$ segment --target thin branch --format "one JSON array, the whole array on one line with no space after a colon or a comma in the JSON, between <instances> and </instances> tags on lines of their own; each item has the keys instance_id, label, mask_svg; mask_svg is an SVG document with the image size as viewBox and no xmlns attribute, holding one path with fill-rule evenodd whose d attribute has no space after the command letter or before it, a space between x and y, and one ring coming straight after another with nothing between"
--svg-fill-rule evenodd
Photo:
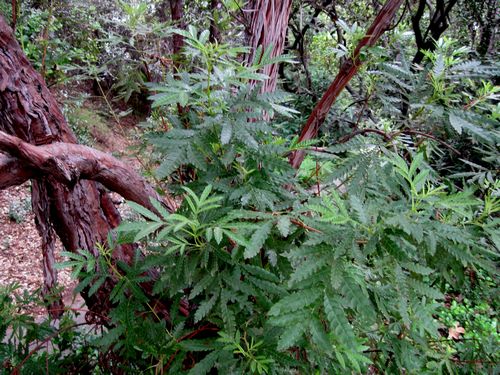
<instances>
[{"instance_id":1,"label":"thin branch","mask_svg":"<svg viewBox=\"0 0 500 375\"><path fill-rule=\"evenodd\" d=\"M315 228L311 227L307 225L303 222L297 219L292 218L290 221L291 223L308 231L314 232L317 233L322 233L321 231Z\"/></svg>"},{"instance_id":2,"label":"thin branch","mask_svg":"<svg viewBox=\"0 0 500 375\"><path fill-rule=\"evenodd\" d=\"M315 21L319 14L321 13L322 9L320 8L316 8L310 20L300 31L296 28L291 25L289 26L298 32L294 33L295 39L293 44L290 48L295 50L298 46L303 40L308 30Z\"/></svg>"},{"instance_id":3,"label":"thin branch","mask_svg":"<svg viewBox=\"0 0 500 375\"><path fill-rule=\"evenodd\" d=\"M426 0L420 0L419 5L416 12L414 16L411 17L412 25L415 36L416 43L419 50L423 48L424 42L421 29L420 26L420 22L423 16L425 10Z\"/></svg>"},{"instance_id":4,"label":"thin branch","mask_svg":"<svg viewBox=\"0 0 500 375\"><path fill-rule=\"evenodd\" d=\"M431 134L415 130L408 129L406 130L396 131L391 133L387 133L383 131L378 129L367 128L357 130L343 137L339 141L339 143L344 143L348 141L358 135L364 135L370 133L379 135L383 137L385 141L389 142L399 135L402 134L414 135L418 135L426 138L431 139L446 147L456 154L460 156L460 152L452 146Z\"/></svg>"},{"instance_id":5,"label":"thin branch","mask_svg":"<svg viewBox=\"0 0 500 375\"><path fill-rule=\"evenodd\" d=\"M430 134L424 132L413 130L403 130L405 131L401 131L401 133L408 134L413 134L423 136L423 137L431 139L437 142L446 147L458 155L461 155L460 151L459 151L447 143Z\"/></svg>"},{"instance_id":6,"label":"thin branch","mask_svg":"<svg viewBox=\"0 0 500 375\"><path fill-rule=\"evenodd\" d=\"M341 138L338 142L340 143L344 143L348 141L358 135L364 135L369 133L373 133L381 136L385 139L384 140L388 142L393 138L391 134L378 129L366 128L368 129L359 129Z\"/></svg>"},{"instance_id":7,"label":"thin branch","mask_svg":"<svg viewBox=\"0 0 500 375\"><path fill-rule=\"evenodd\" d=\"M47 343L51 340L56 337L63 332L73 329L80 326L87 325L89 324L87 323L77 323L60 329L47 337L32 349L24 359L16 366L12 372L12 375L19 375L23 366L30 357L39 350Z\"/></svg>"}]
</instances>

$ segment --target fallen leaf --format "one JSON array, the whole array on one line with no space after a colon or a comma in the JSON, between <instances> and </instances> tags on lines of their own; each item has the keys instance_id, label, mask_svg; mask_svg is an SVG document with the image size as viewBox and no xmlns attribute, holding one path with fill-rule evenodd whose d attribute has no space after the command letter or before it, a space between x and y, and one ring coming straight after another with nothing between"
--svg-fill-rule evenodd
<instances>
[{"instance_id":1,"label":"fallen leaf","mask_svg":"<svg viewBox=\"0 0 500 375\"><path fill-rule=\"evenodd\" d=\"M458 322L456 322L454 327L450 328L449 331L448 335L448 339L452 339L459 340L462 334L465 333L465 329L464 328L460 326Z\"/></svg>"}]
</instances>

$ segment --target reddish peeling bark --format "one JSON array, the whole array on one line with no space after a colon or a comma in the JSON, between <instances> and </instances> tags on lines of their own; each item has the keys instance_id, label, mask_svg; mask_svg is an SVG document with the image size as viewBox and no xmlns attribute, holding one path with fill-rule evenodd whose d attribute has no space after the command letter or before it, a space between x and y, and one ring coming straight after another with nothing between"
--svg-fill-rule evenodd
<instances>
[{"instance_id":1,"label":"reddish peeling bark","mask_svg":"<svg viewBox=\"0 0 500 375\"><path fill-rule=\"evenodd\" d=\"M7 188L11 186L17 186L32 178L33 174L29 166L19 161L19 159L0 154L0 190Z\"/></svg>"},{"instance_id":2,"label":"reddish peeling bark","mask_svg":"<svg viewBox=\"0 0 500 375\"><path fill-rule=\"evenodd\" d=\"M0 149L11 156L0 156L0 174L3 170L6 176L0 175L0 189L25 182L26 180L41 177L52 177L59 182L72 186L84 179L97 181L110 190L116 192L128 200L133 201L151 210L156 211L150 201L150 197L164 203L170 213L177 209L175 201L169 197L162 198L144 179L124 163L108 154L83 145L59 142L46 145L36 146L0 131ZM6 168L1 168L4 164L8 166L13 164L13 156L18 166L11 171Z\"/></svg>"},{"instance_id":3,"label":"reddish peeling bark","mask_svg":"<svg viewBox=\"0 0 500 375\"><path fill-rule=\"evenodd\" d=\"M250 15L250 24L249 45L251 49L247 57L247 63L249 64L254 61L256 49L261 45L264 51L271 45L273 49L270 57L276 57L282 54L284 46L291 6L291 0L250 0L247 9ZM264 67L262 73L270 77L263 83L261 89L261 93L272 92L276 89L279 65L277 64L272 64Z\"/></svg>"},{"instance_id":4,"label":"reddish peeling bark","mask_svg":"<svg viewBox=\"0 0 500 375\"><path fill-rule=\"evenodd\" d=\"M351 58L347 59L342 65L339 72L327 90L313 110L307 122L302 129L299 139L301 142L315 138L318 134L320 127L323 123L334 102L345 87L358 71L362 65L361 56L361 52L364 47L370 47L374 45L385 31L388 29L398 10L403 2L403 0L388 0L380 10L374 21L367 31L364 38L358 44ZM295 169L299 168L304 158L304 151L296 151L290 157L289 162Z\"/></svg>"},{"instance_id":5,"label":"reddish peeling bark","mask_svg":"<svg viewBox=\"0 0 500 375\"><path fill-rule=\"evenodd\" d=\"M17 0L11 0L12 17L11 26L14 31L16 28L17 21L18 5Z\"/></svg>"},{"instance_id":6,"label":"reddish peeling bark","mask_svg":"<svg viewBox=\"0 0 500 375\"><path fill-rule=\"evenodd\" d=\"M54 174L42 174L32 181L32 203L37 228L42 239L43 268L45 281L44 292L48 294L57 282L57 274L54 268L55 235L59 237L66 250L75 252L79 249L86 249L97 257L96 243L105 243L109 231L118 225L120 216L101 184L92 181L73 178L70 184ZM0 130L32 145L39 146L42 150L57 149L58 145L44 146L58 142L74 144L76 140L58 106L39 73L34 70L15 40L11 29L0 16ZM6 171L13 175L18 181L28 177L33 178L33 160L30 161L26 154L18 154L10 148L14 156L2 157L0 161L0 183L6 184ZM90 310L105 315L111 307L108 294L113 286L111 282L103 285L97 293L90 297L84 291L83 296ZM133 260L135 247L131 245L122 245L115 249L114 258L126 261ZM68 154L63 148L58 154L76 163L75 155L70 155L76 146L68 146ZM52 312L61 311L62 305L60 301L52 305ZM23 163L15 163L20 157ZM37 146L33 150L41 150Z\"/></svg>"}]
</instances>

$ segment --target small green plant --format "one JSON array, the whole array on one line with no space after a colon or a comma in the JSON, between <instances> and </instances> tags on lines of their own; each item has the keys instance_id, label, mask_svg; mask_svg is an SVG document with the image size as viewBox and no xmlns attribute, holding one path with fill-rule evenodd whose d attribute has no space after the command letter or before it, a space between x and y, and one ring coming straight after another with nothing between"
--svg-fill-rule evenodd
<instances>
[{"instance_id":1,"label":"small green plant","mask_svg":"<svg viewBox=\"0 0 500 375\"><path fill-rule=\"evenodd\" d=\"M15 222L19 224L25 220L27 215L31 212L31 198L27 198L22 200L17 200L10 202L9 207L8 216L10 220Z\"/></svg>"},{"instance_id":2,"label":"small green plant","mask_svg":"<svg viewBox=\"0 0 500 375\"><path fill-rule=\"evenodd\" d=\"M235 354L240 355L246 359L251 373L268 374L269 370L268 364L274 361L262 355L256 355L258 349L263 343L263 341L255 342L253 337L248 340L246 333L241 337L240 332L236 331L235 335L229 335L223 332L218 333L220 337L217 341L225 344L224 350L230 350ZM248 371L248 367L242 370Z\"/></svg>"},{"instance_id":3,"label":"small green plant","mask_svg":"<svg viewBox=\"0 0 500 375\"><path fill-rule=\"evenodd\" d=\"M30 293L21 291L19 285L13 284L8 286L0 286L0 374L20 373L25 374L37 374L48 371L52 374L75 373L91 373L100 374L99 370L97 352L92 345L93 336L88 329L80 329L86 324L78 324L74 322L75 315L67 311L57 324L49 318L35 320L32 313L35 309L38 313L46 309L46 303L39 298L40 290Z\"/></svg>"},{"instance_id":4,"label":"small green plant","mask_svg":"<svg viewBox=\"0 0 500 375\"><path fill-rule=\"evenodd\" d=\"M481 271L470 270L464 286L460 291L449 287L446 302L438 311L438 318L443 327L443 341L448 347L449 352L453 354L453 359L459 366L461 373L466 373L486 371L494 373L498 367L499 357L497 348L500 343L497 314L498 308L498 299L496 295L496 278L490 276Z\"/></svg>"}]
</instances>

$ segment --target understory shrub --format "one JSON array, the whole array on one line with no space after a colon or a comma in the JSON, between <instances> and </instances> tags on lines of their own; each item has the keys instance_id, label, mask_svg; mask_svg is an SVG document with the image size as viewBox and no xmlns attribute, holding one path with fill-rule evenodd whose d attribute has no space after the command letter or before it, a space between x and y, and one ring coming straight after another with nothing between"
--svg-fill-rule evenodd
<instances>
[{"instance_id":1,"label":"understory shrub","mask_svg":"<svg viewBox=\"0 0 500 375\"><path fill-rule=\"evenodd\" d=\"M383 373L436 374L498 372L498 355L492 349L499 344L496 323L490 311L495 302L449 302L452 293L470 285L470 275L479 275L488 282L477 283L473 288L490 290L497 274L494 262L498 260L499 188L494 169L497 162L488 157L487 150L498 145L498 133L491 124L491 111L457 109L436 89L414 93L422 100L418 121L435 126L440 121L442 131L473 142L484 161L483 167L441 172L437 168L447 160L435 147L435 137L408 146L399 137L403 132L400 118L389 114L380 124L392 137L354 136L332 145L312 141L300 143L283 135L273 125L297 114L285 105L290 98L282 92L259 94L259 83L267 78L258 72L263 65L284 59L270 59L270 50L256 51L257 61L247 68L237 59L246 49L208 42L209 34L192 28L172 31L184 36L186 71L169 75L164 83L150 85L156 118L163 126L152 127L146 139L159 166L155 177L168 183L172 191L182 196L182 205L176 213L168 213L160 202L152 201L154 212L129 201L129 206L143 219L126 222L109 235L108 243L96 245L101 256L96 260L89 251L63 254L69 259L58 266L71 268L80 282L76 292L88 287L91 295L109 278L117 282L110 296L115 308L110 312L106 327L84 341L79 358L88 358L96 372L222 374L256 373L261 374L298 373L310 374ZM377 102L386 107L391 94L410 95L395 73L413 74L378 61ZM133 264L113 263L111 255L116 243L142 242ZM309 157L298 174L288 163L288 156L299 150L308 150ZM151 281L158 305L145 295L140 285ZM446 80L445 73L435 71L424 74L435 86L438 78ZM8 353L9 369L22 363L22 356ZM28 358L50 360L49 351ZM159 277L153 280L145 271L157 270ZM61 354L56 363L73 358ZM2 348L13 349L12 342Z\"/></svg>"},{"instance_id":2,"label":"understory shrub","mask_svg":"<svg viewBox=\"0 0 500 375\"><path fill-rule=\"evenodd\" d=\"M280 92L262 95L248 85L248 80L262 81L258 68L270 62L267 51L258 51L259 63L246 68L235 59L242 49L207 43L208 33L191 28L187 31L174 31L184 36L187 46L185 59L193 64L189 70L167 78L167 84L151 86L154 108L163 109L171 130L150 133L149 138L159 158L158 178L169 179L172 190L183 195L183 204L176 214L168 214L159 202L153 202L156 212L128 203L145 220L123 223L107 244L102 244L97 274L91 253L66 254L82 280L81 287L93 284L93 290L111 276L118 281L111 297L117 308L110 313L111 328L96 341L101 351L112 351L122 358L121 366L129 372L153 368L175 373L209 373L213 367L220 373L338 373L376 371L395 373L466 373L470 366L467 346L452 345L444 332L453 328L441 309L450 289L461 290L472 271L495 276L492 260L497 258L497 238L499 201L497 184L461 188L433 168L431 154L425 152L426 143L408 149L397 140L388 143L376 137L355 137L344 143L315 149L310 154L315 162L328 167L316 174L308 161L297 177L286 158L297 149L310 149L314 142L301 143L278 136L267 117L294 115L283 103L287 98ZM132 265L113 265L108 259L115 243L143 241L147 252ZM148 279L143 272L152 266L161 272L154 284L154 294L171 306L168 323L158 315L138 285ZM498 134L483 126L478 134L476 127L448 108L452 128L459 122L466 137L477 136L478 145L498 142ZM493 371L497 358L490 352L476 371ZM173 116L177 102L190 110ZM484 347L482 339L469 334L468 338ZM491 337L491 344L498 344L498 336ZM464 319L466 332L473 329ZM486 330L497 329L492 323Z\"/></svg>"}]
</instances>

